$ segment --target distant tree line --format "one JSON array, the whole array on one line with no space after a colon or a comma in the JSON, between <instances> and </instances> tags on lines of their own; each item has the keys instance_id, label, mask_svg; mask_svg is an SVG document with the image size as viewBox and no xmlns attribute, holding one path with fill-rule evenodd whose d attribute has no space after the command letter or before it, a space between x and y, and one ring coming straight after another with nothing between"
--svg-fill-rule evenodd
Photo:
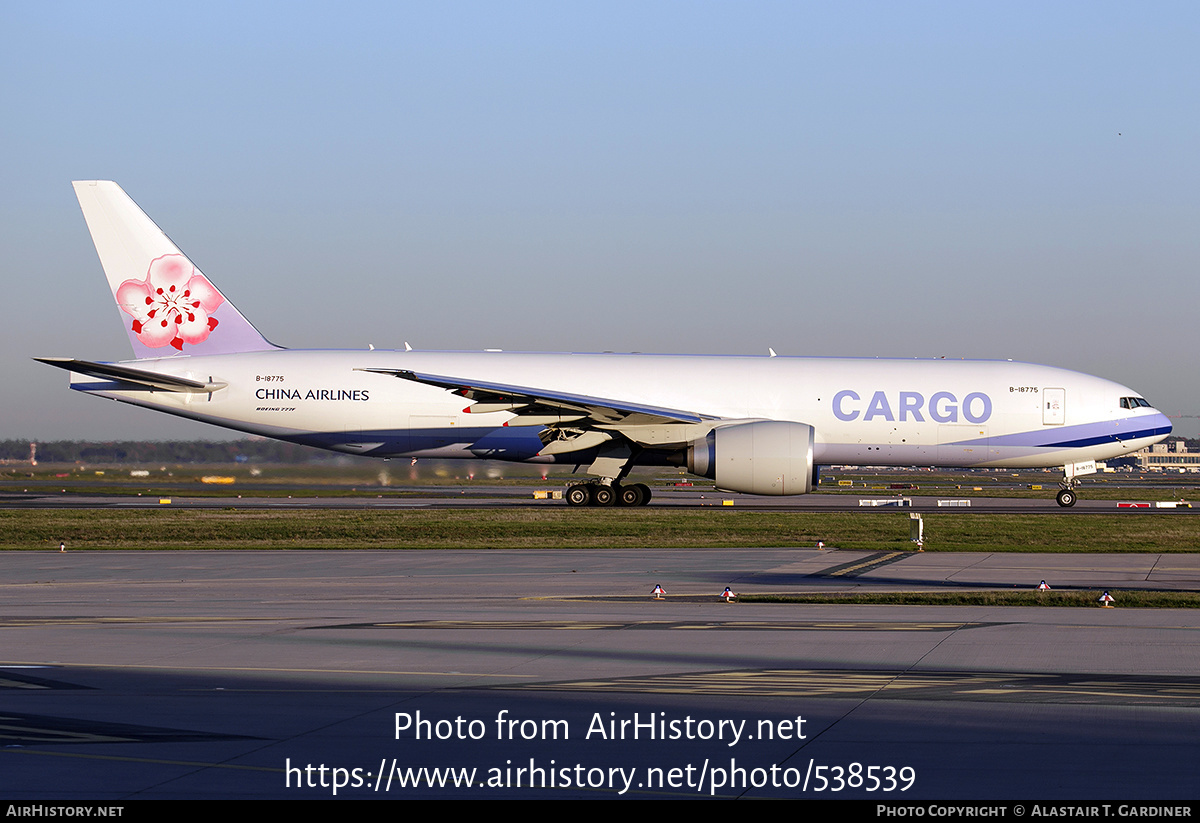
<instances>
[{"instance_id":1,"label":"distant tree line","mask_svg":"<svg viewBox=\"0 0 1200 823\"><path fill-rule=\"evenodd\" d=\"M338 457L332 453L310 447L272 440L249 439L234 441L47 441L37 442L36 456L39 463L127 464L223 463L245 462L262 463L301 463ZM0 461L27 461L30 454L30 440L2 440L0 444Z\"/></svg>"},{"instance_id":2,"label":"distant tree line","mask_svg":"<svg viewBox=\"0 0 1200 823\"><path fill-rule=\"evenodd\" d=\"M39 462L52 463L116 464L223 463L245 462L286 464L348 458L324 450L268 439L247 439L234 441L50 441L38 442L36 455ZM0 444L0 460L8 462L29 460L30 440L2 440ZM1189 449L1200 449L1200 438L1185 440ZM348 457L356 461L366 458ZM1170 440L1182 439L1172 436Z\"/></svg>"}]
</instances>

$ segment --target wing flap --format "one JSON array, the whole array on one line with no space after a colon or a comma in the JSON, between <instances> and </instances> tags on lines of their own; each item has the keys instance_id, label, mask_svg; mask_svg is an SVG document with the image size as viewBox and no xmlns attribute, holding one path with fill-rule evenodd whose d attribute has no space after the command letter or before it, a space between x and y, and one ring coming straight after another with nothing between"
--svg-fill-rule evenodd
<instances>
[{"instance_id":1,"label":"wing flap","mask_svg":"<svg viewBox=\"0 0 1200 823\"><path fill-rule=\"evenodd\" d=\"M716 419L692 412L565 392L420 373L402 369L360 368L359 371L383 374L441 388L482 405L489 410L501 405L519 418L524 417L558 416L578 426L584 417L583 424L603 428L622 429L631 426L689 423L697 424Z\"/></svg>"}]
</instances>

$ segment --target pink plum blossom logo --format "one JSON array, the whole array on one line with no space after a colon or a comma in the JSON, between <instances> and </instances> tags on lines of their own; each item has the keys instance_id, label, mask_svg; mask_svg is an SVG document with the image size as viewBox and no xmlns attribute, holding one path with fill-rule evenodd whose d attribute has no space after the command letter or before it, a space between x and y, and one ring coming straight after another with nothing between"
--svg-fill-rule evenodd
<instances>
[{"instance_id":1,"label":"pink plum blossom logo","mask_svg":"<svg viewBox=\"0 0 1200 823\"><path fill-rule=\"evenodd\" d=\"M134 318L130 328L141 343L152 349L170 345L181 352L185 343L195 345L205 341L219 322L210 315L225 301L222 296L203 275L197 273L190 261L180 254L168 254L151 261L145 281L127 280L119 286L116 296L120 308Z\"/></svg>"}]
</instances>

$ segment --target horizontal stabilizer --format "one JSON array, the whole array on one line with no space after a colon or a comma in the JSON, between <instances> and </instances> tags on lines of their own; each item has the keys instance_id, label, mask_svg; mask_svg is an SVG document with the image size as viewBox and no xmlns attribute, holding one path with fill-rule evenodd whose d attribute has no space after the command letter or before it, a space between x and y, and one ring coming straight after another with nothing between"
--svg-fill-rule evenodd
<instances>
[{"instance_id":1,"label":"horizontal stabilizer","mask_svg":"<svg viewBox=\"0 0 1200 823\"><path fill-rule=\"evenodd\" d=\"M103 379L132 384L157 390L176 392L203 392L210 393L226 386L224 382L207 382L157 373L131 367L105 363L100 363L69 358L33 358L37 361L73 372Z\"/></svg>"}]
</instances>

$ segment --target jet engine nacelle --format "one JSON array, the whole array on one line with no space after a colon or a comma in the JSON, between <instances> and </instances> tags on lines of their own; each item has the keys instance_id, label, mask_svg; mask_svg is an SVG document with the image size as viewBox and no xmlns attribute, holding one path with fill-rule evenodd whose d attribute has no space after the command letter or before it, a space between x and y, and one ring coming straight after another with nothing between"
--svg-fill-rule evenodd
<instances>
[{"instance_id":1,"label":"jet engine nacelle","mask_svg":"<svg viewBox=\"0 0 1200 823\"><path fill-rule=\"evenodd\" d=\"M775 421L760 421L716 427L705 438L692 441L688 449L688 470L697 475L715 479L718 489L763 495L796 495L810 492L813 484L814 429L803 423Z\"/></svg>"}]
</instances>

